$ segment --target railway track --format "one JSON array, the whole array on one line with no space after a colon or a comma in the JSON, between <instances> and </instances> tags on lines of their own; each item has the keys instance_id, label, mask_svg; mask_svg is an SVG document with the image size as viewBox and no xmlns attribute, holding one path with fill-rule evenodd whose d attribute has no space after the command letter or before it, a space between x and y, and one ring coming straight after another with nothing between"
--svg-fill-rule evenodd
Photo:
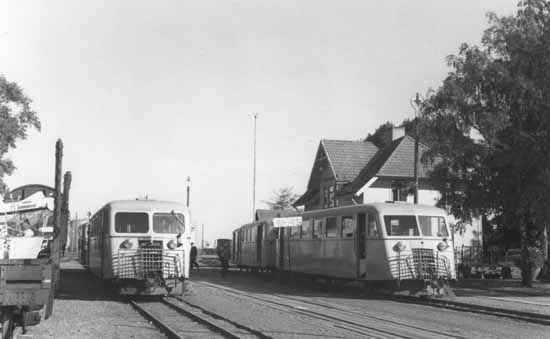
<instances>
[{"instance_id":1,"label":"railway track","mask_svg":"<svg viewBox=\"0 0 550 339\"><path fill-rule=\"evenodd\" d=\"M421 338L429 339L444 338L465 339L469 337L441 331L423 328L398 318L383 316L370 312L355 312L332 305L287 296L273 295L254 295L236 290L232 288L212 284L205 282L195 282L193 283L215 289L223 290L224 294L249 301L266 307L270 307L297 316L306 317L310 320L318 320L321 326L329 325L345 334L345 338L400 338L404 339Z\"/></svg>"},{"instance_id":2,"label":"railway track","mask_svg":"<svg viewBox=\"0 0 550 339\"><path fill-rule=\"evenodd\" d=\"M428 306L452 310L461 312L465 312L502 317L544 325L550 325L550 316L544 314L500 308L491 306L477 305L446 299L421 298L417 297L401 295L395 295L380 293L381 298L403 303L423 305Z\"/></svg>"},{"instance_id":3,"label":"railway track","mask_svg":"<svg viewBox=\"0 0 550 339\"><path fill-rule=\"evenodd\" d=\"M194 339L227 338L237 339L240 338L246 339L251 338L272 338L246 327L230 321L210 312L206 312L196 307L171 297L164 297L166 298L153 299L133 300L129 302L132 307L153 324L170 339Z\"/></svg>"},{"instance_id":4,"label":"railway track","mask_svg":"<svg viewBox=\"0 0 550 339\"><path fill-rule=\"evenodd\" d=\"M399 302L414 304L424 305L458 311L489 315L500 317L504 317L517 320L545 325L550 325L550 316L542 314L533 313L486 306L463 303L450 300L440 299L419 298L407 296L388 296L388 299Z\"/></svg>"}]
</instances>

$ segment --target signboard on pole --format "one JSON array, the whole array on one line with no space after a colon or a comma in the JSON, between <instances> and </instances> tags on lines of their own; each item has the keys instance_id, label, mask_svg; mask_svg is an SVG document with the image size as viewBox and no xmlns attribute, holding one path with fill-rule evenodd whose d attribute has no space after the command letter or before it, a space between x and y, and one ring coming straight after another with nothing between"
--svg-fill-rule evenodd
<instances>
[{"instance_id":1,"label":"signboard on pole","mask_svg":"<svg viewBox=\"0 0 550 339\"><path fill-rule=\"evenodd\" d=\"M301 226L302 224L302 217L300 216L293 216L295 217L290 217L274 218L273 221L273 225L275 228L286 227L294 227Z\"/></svg>"}]
</instances>

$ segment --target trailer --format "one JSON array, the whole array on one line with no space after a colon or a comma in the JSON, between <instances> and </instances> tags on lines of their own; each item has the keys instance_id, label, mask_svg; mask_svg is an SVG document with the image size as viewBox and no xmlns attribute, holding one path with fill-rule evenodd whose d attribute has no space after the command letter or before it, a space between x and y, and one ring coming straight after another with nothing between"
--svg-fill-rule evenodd
<instances>
[{"instance_id":1,"label":"trailer","mask_svg":"<svg viewBox=\"0 0 550 339\"><path fill-rule=\"evenodd\" d=\"M42 318L46 319L52 314L55 289L58 285L59 275L60 249L63 243L68 220L68 193L71 179L70 173L66 173L63 191L61 193L61 171L62 143L59 139L56 145L56 161L55 188L43 185L26 185L17 188L8 193L0 204L0 329L1 339L8 339L13 337L16 328L21 328L24 334L26 327L39 323Z\"/></svg>"}]
</instances>

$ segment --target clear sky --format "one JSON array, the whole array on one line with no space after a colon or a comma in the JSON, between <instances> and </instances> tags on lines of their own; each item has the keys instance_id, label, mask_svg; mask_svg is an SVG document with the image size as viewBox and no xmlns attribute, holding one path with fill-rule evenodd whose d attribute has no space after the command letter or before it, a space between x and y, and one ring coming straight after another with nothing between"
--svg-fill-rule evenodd
<instances>
[{"instance_id":1,"label":"clear sky","mask_svg":"<svg viewBox=\"0 0 550 339\"><path fill-rule=\"evenodd\" d=\"M10 155L19 169L5 180L11 188L28 183L53 184L54 141L64 139L64 170L72 170L71 212L80 216L94 212L109 200L142 197L185 202L185 178L191 176L191 206L194 223L205 226L205 240L231 236L231 230L252 219L253 114L259 113L257 133L257 207L272 196L273 190L290 185L298 193L304 192L320 138L360 140L384 121L399 122L414 115L408 101L414 93L437 87L448 71L444 57L457 51L461 42L478 43L487 24L485 13L513 14L518 0L319 1L231 1L227 0L167 1L38 1L4 0L0 2L0 73L19 84L32 99L43 125L42 133L33 132Z\"/></svg>"}]
</instances>

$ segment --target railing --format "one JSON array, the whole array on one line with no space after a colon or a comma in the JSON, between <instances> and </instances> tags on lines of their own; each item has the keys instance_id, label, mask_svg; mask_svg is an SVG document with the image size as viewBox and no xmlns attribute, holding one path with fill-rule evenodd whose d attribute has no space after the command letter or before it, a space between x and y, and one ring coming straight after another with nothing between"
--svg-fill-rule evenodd
<instances>
[{"instance_id":1,"label":"railing","mask_svg":"<svg viewBox=\"0 0 550 339\"><path fill-rule=\"evenodd\" d=\"M407 255L399 254L397 256L391 257L389 261L391 274L392 274L393 278L400 280L408 280L412 279L419 280L452 279L452 273L450 259L440 255L431 249L412 249L412 253Z\"/></svg>"},{"instance_id":2,"label":"railing","mask_svg":"<svg viewBox=\"0 0 550 339\"><path fill-rule=\"evenodd\" d=\"M118 254L113 259L113 269L119 279L135 279L142 280L148 278L161 278L166 279L179 277L183 271L183 251L171 251L155 248L140 248L132 250L119 250Z\"/></svg>"}]
</instances>

